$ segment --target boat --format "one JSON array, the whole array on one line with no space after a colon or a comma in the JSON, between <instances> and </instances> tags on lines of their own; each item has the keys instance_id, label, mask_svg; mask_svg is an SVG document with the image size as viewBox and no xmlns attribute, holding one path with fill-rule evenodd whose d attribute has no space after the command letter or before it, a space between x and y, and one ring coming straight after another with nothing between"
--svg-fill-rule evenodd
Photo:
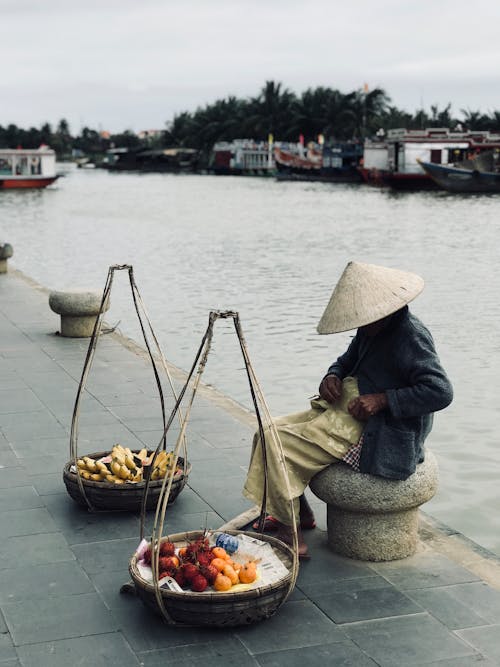
<instances>
[{"instance_id":1,"label":"boat","mask_svg":"<svg viewBox=\"0 0 500 667\"><path fill-rule=\"evenodd\" d=\"M273 157L273 142L255 141L251 139L236 139L230 142L225 141L214 144L210 158L209 170L216 175L230 175L275 176L275 163Z\"/></svg>"},{"instance_id":2,"label":"boat","mask_svg":"<svg viewBox=\"0 0 500 667\"><path fill-rule=\"evenodd\" d=\"M12 189L43 188L55 182L61 176L56 173L56 157L55 152L47 147L43 146L37 149L0 149L0 189Z\"/></svg>"},{"instance_id":3,"label":"boat","mask_svg":"<svg viewBox=\"0 0 500 667\"><path fill-rule=\"evenodd\" d=\"M388 131L387 136L366 140L364 146L363 165L359 169L364 181L371 185L394 188L399 190L432 189L439 189L439 185L420 166L421 162L450 166L465 159L471 154L477 154L500 147L500 136L481 131L455 132L445 128L428 128L424 130L393 129Z\"/></svg>"},{"instance_id":4,"label":"boat","mask_svg":"<svg viewBox=\"0 0 500 667\"><path fill-rule=\"evenodd\" d=\"M500 149L494 149L479 154L470 158L452 165L440 165L429 162L419 161L420 165L425 172L438 186L450 192L463 193L500 193Z\"/></svg>"},{"instance_id":5,"label":"boat","mask_svg":"<svg viewBox=\"0 0 500 667\"><path fill-rule=\"evenodd\" d=\"M106 157L101 166L111 171L130 171L175 173L194 172L198 171L199 151L195 149L180 147L153 149L141 147L137 148L114 148L107 151Z\"/></svg>"},{"instance_id":6,"label":"boat","mask_svg":"<svg viewBox=\"0 0 500 667\"><path fill-rule=\"evenodd\" d=\"M329 146L324 146L311 142L306 148L301 144L290 146L275 146L274 155L276 166L276 176L278 180L320 181L325 182L360 182L362 178L358 170L358 166L363 155L363 144L355 142L339 142Z\"/></svg>"}]
</instances>

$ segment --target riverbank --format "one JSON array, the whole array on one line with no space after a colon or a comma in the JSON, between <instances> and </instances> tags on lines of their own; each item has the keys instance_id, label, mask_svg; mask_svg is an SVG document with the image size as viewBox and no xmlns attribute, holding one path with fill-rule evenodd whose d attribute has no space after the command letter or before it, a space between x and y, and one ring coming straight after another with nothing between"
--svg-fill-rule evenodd
<instances>
[{"instance_id":1,"label":"riverbank","mask_svg":"<svg viewBox=\"0 0 500 667\"><path fill-rule=\"evenodd\" d=\"M500 664L497 636L500 625L500 567L498 559L451 529L423 515L418 553L408 559L386 563L364 563L338 557L326 548L325 509L315 500L319 527L305 535L313 558L301 567L295 591L272 619L250 627L214 630L169 627L145 609L135 597L118 593L121 585L128 580L127 561L138 543L139 521L136 515L116 513L90 514L70 500L62 481L62 467L69 457L69 431L73 406L89 340L57 337L58 318L48 307L47 290L14 269L0 278L0 522L3 540L0 546L0 660L10 667L65 667L69 664L154 667L161 664L218 666L227 660L253 666L319 664L374 665L468 665L481 660L484 665ZM167 514L166 529L173 532L205 526L218 527L250 506L241 494L253 428L253 416L234 400L206 386L197 398L189 431L189 457L194 467L189 482ZM81 413L79 447L88 452L107 448L116 441L130 447L156 443L162 428L153 377L142 347L113 332L102 337L88 381L89 393ZM184 371L171 367L176 381L182 382Z\"/></svg>"}]
</instances>

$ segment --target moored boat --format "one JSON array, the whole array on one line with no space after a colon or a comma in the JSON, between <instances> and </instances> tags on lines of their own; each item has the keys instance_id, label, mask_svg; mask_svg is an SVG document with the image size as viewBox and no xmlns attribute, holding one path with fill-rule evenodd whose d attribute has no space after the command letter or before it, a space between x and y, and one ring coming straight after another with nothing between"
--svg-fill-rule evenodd
<instances>
[{"instance_id":1,"label":"moored boat","mask_svg":"<svg viewBox=\"0 0 500 667\"><path fill-rule=\"evenodd\" d=\"M473 153L479 153L500 147L500 136L484 132L453 132L445 128L430 128L423 130L411 130L399 129L389 130L387 137L377 141L366 140L364 150L364 163L360 170L363 179L371 185L386 186L399 190L420 189L438 189L439 185L420 166L421 162L449 166L466 158Z\"/></svg>"},{"instance_id":2,"label":"moored boat","mask_svg":"<svg viewBox=\"0 0 500 667\"><path fill-rule=\"evenodd\" d=\"M496 149L457 163L453 165L442 165L419 161L420 166L433 180L438 186L450 192L463 193L500 193L500 151Z\"/></svg>"},{"instance_id":3,"label":"moored boat","mask_svg":"<svg viewBox=\"0 0 500 667\"><path fill-rule=\"evenodd\" d=\"M362 180L357 168L363 155L363 145L355 142L339 142L329 146L311 144L306 148L300 144L292 147L275 146L274 155L277 170L276 174L277 180L290 180L336 182L358 182Z\"/></svg>"},{"instance_id":4,"label":"moored boat","mask_svg":"<svg viewBox=\"0 0 500 667\"><path fill-rule=\"evenodd\" d=\"M0 189L11 189L44 188L56 181L59 176L56 172L56 157L54 151L46 147L41 147L37 149L0 149Z\"/></svg>"}]
</instances>

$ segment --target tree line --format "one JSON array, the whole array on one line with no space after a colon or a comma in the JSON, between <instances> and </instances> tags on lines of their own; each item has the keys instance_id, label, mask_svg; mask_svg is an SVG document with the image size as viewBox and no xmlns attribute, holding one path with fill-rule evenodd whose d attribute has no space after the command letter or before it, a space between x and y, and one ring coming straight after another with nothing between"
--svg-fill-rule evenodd
<instances>
[{"instance_id":1,"label":"tree line","mask_svg":"<svg viewBox=\"0 0 500 667\"><path fill-rule=\"evenodd\" d=\"M455 130L463 129L482 130L500 133L500 111L496 110L486 114L478 110L461 109L458 117L452 114L451 103L441 110L434 104L429 111L420 109L411 114L391 104L391 99L381 87L370 90L360 89L347 93L332 88L322 87L310 88L298 95L286 88L280 82L267 81L257 96L244 99L230 96L198 108L193 112L186 111L175 115L159 136L148 140L148 145L154 147L190 147L208 153L216 142L244 138L266 141L271 133L275 140L295 142L302 136L305 142L317 139L318 135L323 135L326 143L345 140L359 140L376 134L380 129L387 130L393 128L422 129L428 127L443 127ZM111 147L135 148L145 143L131 130L112 135L84 126L78 135L72 136L67 120L61 119L54 130L47 122L39 128L22 129L12 124L0 128L0 148L34 148L46 143L61 157L69 157L76 148L88 156L103 153Z\"/></svg>"}]
</instances>

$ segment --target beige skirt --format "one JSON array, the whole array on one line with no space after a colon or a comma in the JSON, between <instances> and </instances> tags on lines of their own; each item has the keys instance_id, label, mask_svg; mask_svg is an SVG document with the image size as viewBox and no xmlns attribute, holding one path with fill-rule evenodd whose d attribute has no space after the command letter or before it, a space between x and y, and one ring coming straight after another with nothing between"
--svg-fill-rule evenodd
<instances>
[{"instance_id":1,"label":"beige skirt","mask_svg":"<svg viewBox=\"0 0 500 667\"><path fill-rule=\"evenodd\" d=\"M364 424L352 417L346 409L350 400L359 395L356 378L348 377L343 381L341 399L333 406L322 399L313 399L309 410L277 418L275 423L280 439L284 456L284 464L281 460L281 454L269 434L269 429L265 429L268 486L266 507L267 512L286 525L292 525L292 502L297 520L299 515L299 499L312 477L332 463L342 460L350 447L359 442ZM260 438L257 432L254 437L250 464L243 491L245 496L260 506L262 502L264 486L264 470ZM290 491L288 492L284 476L286 467Z\"/></svg>"}]
</instances>

